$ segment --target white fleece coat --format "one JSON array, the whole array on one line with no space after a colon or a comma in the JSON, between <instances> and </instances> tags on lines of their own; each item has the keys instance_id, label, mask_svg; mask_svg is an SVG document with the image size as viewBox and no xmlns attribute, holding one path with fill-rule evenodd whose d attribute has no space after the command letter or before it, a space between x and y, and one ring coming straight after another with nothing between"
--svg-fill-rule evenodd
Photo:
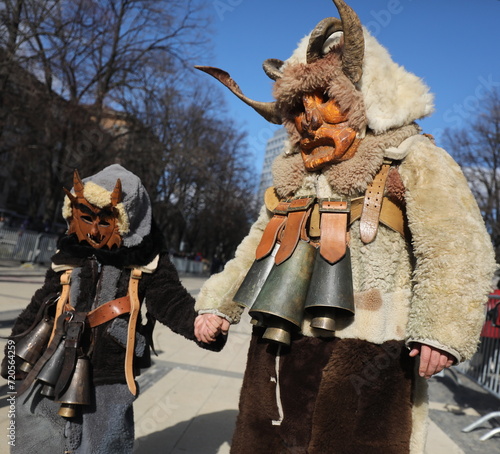
<instances>
[{"instance_id":1,"label":"white fleece coat","mask_svg":"<svg viewBox=\"0 0 500 454\"><path fill-rule=\"evenodd\" d=\"M350 242L355 298L355 314L354 319L338 320L335 337L365 340L377 344L392 340L418 341L448 351L459 361L469 359L476 349L484 316L484 305L491 288L492 275L496 267L492 245L476 203L459 167L443 149L436 147L426 136L414 135L402 142L398 147L387 150L385 155L402 160L398 169L404 184L408 225L411 232L411 244L398 233L380 224L375 241L366 245L360 241L358 220L350 228ZM196 305L197 311L217 313L237 324L243 309L231 300L254 260L255 250L271 215L264 206L259 217L237 250L235 258L228 262L223 272L211 277L201 289ZM426 381L417 377L413 413L412 453L423 453L426 413ZM311 187L315 185L318 197L337 197L324 175L313 174L307 177L295 196L311 194ZM324 331L311 329L307 316L302 328L303 335L312 336L324 335Z\"/></svg>"}]
</instances>

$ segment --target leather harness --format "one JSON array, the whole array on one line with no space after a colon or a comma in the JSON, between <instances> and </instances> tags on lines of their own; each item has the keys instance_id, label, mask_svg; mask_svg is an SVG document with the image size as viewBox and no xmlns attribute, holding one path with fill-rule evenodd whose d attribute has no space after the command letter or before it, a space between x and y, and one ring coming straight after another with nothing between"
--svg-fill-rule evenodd
<instances>
[{"instance_id":1,"label":"leather harness","mask_svg":"<svg viewBox=\"0 0 500 454\"><path fill-rule=\"evenodd\" d=\"M384 160L381 169L367 188L364 196L351 199L336 199L332 198L318 199L314 196L298 197L280 201L277 196L274 187L268 188L265 195L266 206L274 214L265 229L261 240L256 251L256 260L262 259L270 254L276 242L280 241L280 247L274 261L278 265L291 256L300 238L307 240L319 247L321 256L331 264L335 263L345 255L348 242L348 227L353 224L356 220L360 219L360 239L365 244L369 244L375 239L380 222L405 237L405 220L402 208L388 198L384 196L385 185L391 164L391 160ZM309 219L309 237L304 238L305 225ZM314 241L319 237L320 242Z\"/></svg>"},{"instance_id":2,"label":"leather harness","mask_svg":"<svg viewBox=\"0 0 500 454\"><path fill-rule=\"evenodd\" d=\"M133 364L136 334L136 328L140 305L138 290L139 281L142 277L142 271L135 268L131 270L127 296L116 299L103 304L97 308L85 314L83 319L85 324L92 328L96 327L110 321L123 314L130 314L128 323L127 340L125 358L125 374L126 382L131 393L136 396L137 389L134 377ZM56 320L49 345L49 349L55 336L58 323L58 319L67 317L70 314L78 314L75 310L69 303L69 293L71 270L66 270L61 276L62 291L56 309L55 320Z\"/></svg>"}]
</instances>

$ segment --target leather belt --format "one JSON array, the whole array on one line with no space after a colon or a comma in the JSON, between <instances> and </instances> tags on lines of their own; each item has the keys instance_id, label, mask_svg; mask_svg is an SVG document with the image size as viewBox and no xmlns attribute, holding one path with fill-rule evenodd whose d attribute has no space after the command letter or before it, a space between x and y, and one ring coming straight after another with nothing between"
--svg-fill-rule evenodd
<instances>
[{"instance_id":1,"label":"leather belt","mask_svg":"<svg viewBox=\"0 0 500 454\"><path fill-rule=\"evenodd\" d=\"M348 221L348 217L350 210L350 201L330 199L319 199L319 212L321 213L320 230L321 230L320 253L323 258L332 264L340 260L345 255L347 247L347 237L346 239Z\"/></svg>"},{"instance_id":2,"label":"leather belt","mask_svg":"<svg viewBox=\"0 0 500 454\"><path fill-rule=\"evenodd\" d=\"M379 218L380 223L401 234L401 236L405 237L405 221L402 208L386 197L384 196ZM349 223L351 224L360 219L364 201L364 197L359 197L351 200L351 210Z\"/></svg>"},{"instance_id":3,"label":"leather belt","mask_svg":"<svg viewBox=\"0 0 500 454\"><path fill-rule=\"evenodd\" d=\"M142 277L142 272L138 269L132 269L129 282L128 295L130 298L130 316L128 326L126 351L125 362L125 375L127 384L130 391L134 396L137 394L137 387L134 378L134 374L133 363L135 347L136 331L137 322L140 309L140 302L138 292L139 281Z\"/></svg>"},{"instance_id":4,"label":"leather belt","mask_svg":"<svg viewBox=\"0 0 500 454\"><path fill-rule=\"evenodd\" d=\"M116 299L101 305L97 308L87 314L87 322L91 328L98 326L111 320L117 317L122 314L129 313L131 308L130 298L127 294L127 296Z\"/></svg>"},{"instance_id":5,"label":"leather belt","mask_svg":"<svg viewBox=\"0 0 500 454\"><path fill-rule=\"evenodd\" d=\"M380 171L378 172L373 181L367 188L364 199L364 203L361 215L360 224L360 237L363 243L367 244L373 241L377 233L381 208L384 197L384 192L386 181L391 164L390 162L384 162Z\"/></svg>"},{"instance_id":6,"label":"leather belt","mask_svg":"<svg viewBox=\"0 0 500 454\"><path fill-rule=\"evenodd\" d=\"M262 236L262 238L256 250L256 261L263 258L270 254L276 242L277 238L285 223L287 211L290 204L287 202L279 202L277 206L274 209L274 215L267 225Z\"/></svg>"},{"instance_id":7,"label":"leather belt","mask_svg":"<svg viewBox=\"0 0 500 454\"><path fill-rule=\"evenodd\" d=\"M276 265L279 265L290 257L295 249L304 229L307 218L311 211L310 208L315 199L313 196L296 198L291 200L288 209L288 213L286 223L281 241L280 247L275 257L275 261Z\"/></svg>"}]
</instances>

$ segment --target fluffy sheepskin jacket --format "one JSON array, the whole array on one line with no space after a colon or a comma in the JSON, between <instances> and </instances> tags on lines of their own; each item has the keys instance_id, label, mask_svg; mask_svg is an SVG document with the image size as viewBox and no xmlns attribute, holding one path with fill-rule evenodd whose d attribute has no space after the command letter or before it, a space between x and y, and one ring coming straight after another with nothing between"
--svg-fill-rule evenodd
<instances>
[{"instance_id":1,"label":"fluffy sheepskin jacket","mask_svg":"<svg viewBox=\"0 0 500 454\"><path fill-rule=\"evenodd\" d=\"M450 352L459 362L470 358L476 349L484 316L484 307L496 267L492 245L477 205L460 168L447 152L434 144L432 139L422 134L414 121L431 113L433 97L420 79L392 61L390 54L364 29L365 53L362 78L355 92L343 76L335 72L335 55L326 57L312 64L304 64L308 37L304 38L290 59L284 63L280 79L275 83L274 94L282 112L293 104L304 88L310 90L327 85L328 94L346 108L355 107L351 120L364 135L358 150L351 159L311 172L305 170L298 148L298 141L292 121L283 121L289 132L289 146L273 163L274 187L281 198L312 195L320 198L335 197L353 198L363 196L386 157L393 162L385 190L385 197L399 200L404 206L408 233L405 237L381 224L374 242L365 245L360 239L359 220L350 226L350 243L356 316L347 322L339 321L335 335L340 338L356 338L379 344L388 340L418 341ZM255 258L255 252L272 213L263 206L258 219L238 248L234 259L228 262L223 272L211 277L200 290L195 309L202 313L213 312L225 317L232 323L238 323L243 309L232 300ZM307 336L325 336L309 326L310 319L306 315L301 332Z\"/></svg>"},{"instance_id":2,"label":"fluffy sheepskin jacket","mask_svg":"<svg viewBox=\"0 0 500 454\"><path fill-rule=\"evenodd\" d=\"M448 351L459 361L469 359L475 351L484 319L484 304L491 289L492 274L496 266L490 239L475 201L460 168L444 150L435 146L430 139L417 133L417 127L409 126L388 138L389 146L370 149L380 164L384 156L401 161L386 189L398 196L397 174L400 179L411 238L404 238L398 233L380 224L375 241L366 245L361 242L359 234L359 219L350 228L350 243L356 313L353 320L344 323L339 320L335 336L342 338L356 338L379 344L388 340L418 341ZM202 288L196 304L197 311L219 313L235 324L239 321L243 309L231 300L255 258L255 251L272 213L263 207L257 220L224 271L208 280ZM295 183L292 195L297 196L314 193L319 197L340 197L328 169L321 173L307 174L302 168L300 155L280 156L274 164L275 187L279 193L288 192ZM302 331L307 336L318 336L319 332L309 327L310 318L305 318ZM358 181L358 193L354 197L362 195L369 171L365 166L366 173ZM390 143L411 133L395 147ZM373 136L373 142L383 142L382 136Z\"/></svg>"}]
</instances>

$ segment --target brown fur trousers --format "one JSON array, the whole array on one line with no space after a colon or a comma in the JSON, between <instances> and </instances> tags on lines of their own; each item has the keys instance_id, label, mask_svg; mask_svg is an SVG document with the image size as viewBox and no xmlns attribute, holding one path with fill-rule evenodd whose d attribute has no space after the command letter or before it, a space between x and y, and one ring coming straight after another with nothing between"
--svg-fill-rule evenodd
<instances>
[{"instance_id":1,"label":"brown fur trousers","mask_svg":"<svg viewBox=\"0 0 500 454\"><path fill-rule=\"evenodd\" d=\"M410 452L410 438L412 427L412 415L413 363L402 341L389 341L379 345L356 339L325 339L300 336L294 340L289 348L279 347L262 341L260 329L256 328L250 346L247 366L240 399L240 410L231 449L232 454L402 454Z\"/></svg>"}]
</instances>

